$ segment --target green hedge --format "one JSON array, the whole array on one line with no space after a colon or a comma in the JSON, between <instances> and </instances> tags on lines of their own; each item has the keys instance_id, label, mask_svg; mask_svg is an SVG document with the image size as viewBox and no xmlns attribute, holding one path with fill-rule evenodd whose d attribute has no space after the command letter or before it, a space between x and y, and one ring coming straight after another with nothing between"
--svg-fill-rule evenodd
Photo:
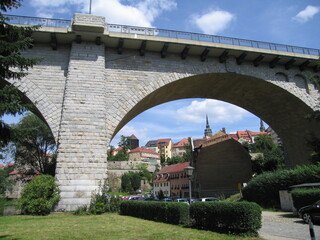
<instances>
[{"instance_id":1,"label":"green hedge","mask_svg":"<svg viewBox=\"0 0 320 240\"><path fill-rule=\"evenodd\" d=\"M305 206L310 205L319 200L320 200L320 189L318 188L314 188L310 189L295 189L291 191L292 196L294 204L294 206L298 211L301 207Z\"/></svg>"},{"instance_id":2,"label":"green hedge","mask_svg":"<svg viewBox=\"0 0 320 240\"><path fill-rule=\"evenodd\" d=\"M189 225L189 205L182 203L170 202L136 201L123 201L120 205L120 214L125 215L156 221L172 224L181 225Z\"/></svg>"},{"instance_id":3,"label":"green hedge","mask_svg":"<svg viewBox=\"0 0 320 240\"><path fill-rule=\"evenodd\" d=\"M279 190L287 190L290 186L305 183L312 183L320 181L320 164L314 165L300 166L294 169L290 170L281 170L273 172L268 172L257 176L251 180L242 192L244 200L249 201L255 202L264 207L280 207Z\"/></svg>"},{"instance_id":4,"label":"green hedge","mask_svg":"<svg viewBox=\"0 0 320 240\"><path fill-rule=\"evenodd\" d=\"M202 229L218 231L222 232L245 233L256 233L261 227L261 210L260 206L254 203L244 202L197 202L192 204L190 208L190 217L193 223L194 227Z\"/></svg>"}]
</instances>

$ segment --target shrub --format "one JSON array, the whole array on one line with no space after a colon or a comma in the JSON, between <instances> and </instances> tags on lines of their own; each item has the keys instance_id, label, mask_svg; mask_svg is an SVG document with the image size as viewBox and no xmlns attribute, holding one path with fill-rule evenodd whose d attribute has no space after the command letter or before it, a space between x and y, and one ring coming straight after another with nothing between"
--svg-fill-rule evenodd
<instances>
[{"instance_id":1,"label":"shrub","mask_svg":"<svg viewBox=\"0 0 320 240\"><path fill-rule=\"evenodd\" d=\"M260 206L254 203L244 202L197 202L192 204L190 208L190 217L193 223L193 226L197 228L216 231L225 232L239 233L256 234L261 227L261 210Z\"/></svg>"},{"instance_id":2,"label":"shrub","mask_svg":"<svg viewBox=\"0 0 320 240\"><path fill-rule=\"evenodd\" d=\"M291 191L292 196L294 204L294 206L297 210L304 206L310 205L319 200L320 200L320 189L318 188L313 188L311 189L295 189Z\"/></svg>"},{"instance_id":3,"label":"shrub","mask_svg":"<svg viewBox=\"0 0 320 240\"><path fill-rule=\"evenodd\" d=\"M305 183L311 183L320 181L320 164L315 165L301 166L291 170L280 170L273 172L268 172L257 176L250 181L246 187L242 191L244 200L251 201L255 202L264 207L279 207L280 205L279 190L287 190L290 186Z\"/></svg>"},{"instance_id":4,"label":"shrub","mask_svg":"<svg viewBox=\"0 0 320 240\"><path fill-rule=\"evenodd\" d=\"M18 201L17 207L20 208L23 214L40 215L47 215L59 201L60 198L58 186L55 182L55 178L49 175L41 175L33 178L24 188L22 192L21 197Z\"/></svg>"},{"instance_id":5,"label":"shrub","mask_svg":"<svg viewBox=\"0 0 320 240\"><path fill-rule=\"evenodd\" d=\"M179 225L189 225L189 205L183 203L171 202L139 201L123 201L120 205L120 214L125 215L156 221L172 224Z\"/></svg>"}]
</instances>

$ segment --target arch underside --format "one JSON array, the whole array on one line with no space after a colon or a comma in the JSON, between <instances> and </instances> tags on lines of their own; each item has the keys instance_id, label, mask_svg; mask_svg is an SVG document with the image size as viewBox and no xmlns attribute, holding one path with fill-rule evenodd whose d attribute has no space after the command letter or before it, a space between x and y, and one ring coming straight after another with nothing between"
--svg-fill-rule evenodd
<instances>
[{"instance_id":1,"label":"arch underside","mask_svg":"<svg viewBox=\"0 0 320 240\"><path fill-rule=\"evenodd\" d=\"M160 104L171 101L188 98L204 98L221 100L241 107L249 111L262 119L275 130L282 140L289 157L287 161L288 166L307 163L308 151L306 141L313 135L320 138L320 128L319 123L306 119L306 116L314 111L300 99L282 88L275 85L270 82L253 77L241 75L233 73L211 73L197 75L172 82L161 87L145 97L128 112L120 122L114 132L113 136L128 122L136 116L146 110Z\"/></svg>"}]
</instances>

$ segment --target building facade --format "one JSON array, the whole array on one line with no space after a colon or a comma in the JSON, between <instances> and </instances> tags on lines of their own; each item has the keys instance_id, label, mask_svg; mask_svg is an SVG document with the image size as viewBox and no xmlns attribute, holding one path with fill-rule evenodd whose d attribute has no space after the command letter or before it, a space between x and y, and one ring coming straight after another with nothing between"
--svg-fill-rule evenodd
<instances>
[{"instance_id":1,"label":"building facade","mask_svg":"<svg viewBox=\"0 0 320 240\"><path fill-rule=\"evenodd\" d=\"M188 178L186 173L185 168L190 165L189 161L184 163L171 165L164 167L158 172L153 181L155 194L158 195L161 189L164 193L166 192L165 196L176 197L187 197L189 193L188 182Z\"/></svg>"}]
</instances>

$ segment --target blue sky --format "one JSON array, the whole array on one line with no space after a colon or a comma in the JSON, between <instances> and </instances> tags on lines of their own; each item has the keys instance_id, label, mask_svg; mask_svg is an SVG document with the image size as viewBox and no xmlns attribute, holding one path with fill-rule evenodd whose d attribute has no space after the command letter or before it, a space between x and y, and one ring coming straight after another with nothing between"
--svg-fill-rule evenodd
<instances>
[{"instance_id":1,"label":"blue sky","mask_svg":"<svg viewBox=\"0 0 320 240\"><path fill-rule=\"evenodd\" d=\"M320 0L270 0L266 1L254 0L200 0L196 1L188 0L92 0L92 14L105 16L108 23L121 24L159 28L219 35L240 38L286 44L320 49ZM144 112L128 123L117 135L110 144L117 145L120 135L128 135L135 134L140 140L140 144L144 145L147 140L162 138L172 138L175 143L184 137L202 138L205 125L205 115L208 114L213 133L225 127L229 133L238 130L249 130L258 131L260 122L259 118L236 106L214 100L204 99L186 99L160 105ZM88 13L90 0L25 0L22 7L8 12L8 14L54 18L71 19L74 13ZM5 118L8 122L15 121L11 118Z\"/></svg>"}]
</instances>

